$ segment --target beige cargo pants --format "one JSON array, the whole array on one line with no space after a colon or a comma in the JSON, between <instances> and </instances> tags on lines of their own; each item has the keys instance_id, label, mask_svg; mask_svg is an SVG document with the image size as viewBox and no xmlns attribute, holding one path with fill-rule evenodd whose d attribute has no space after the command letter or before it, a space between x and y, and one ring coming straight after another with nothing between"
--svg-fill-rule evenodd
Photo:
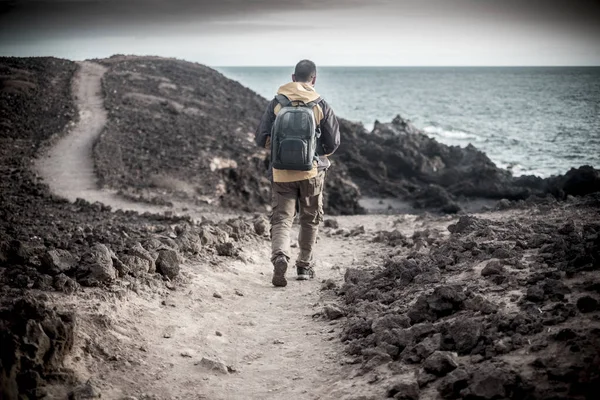
<instances>
[{"instance_id":1,"label":"beige cargo pants","mask_svg":"<svg viewBox=\"0 0 600 400\"><path fill-rule=\"evenodd\" d=\"M296 262L296 266L309 267L312 260L313 249L318 233L318 227L323 218L323 191L325 172L321 171L316 177L301 181L293 182L273 182L272 187L271 239L272 243L271 261L275 261L278 256L284 255L289 263L290 255L290 234L293 221L296 215L296 201L299 201L300 221L300 230L298 239L300 252Z\"/></svg>"}]
</instances>

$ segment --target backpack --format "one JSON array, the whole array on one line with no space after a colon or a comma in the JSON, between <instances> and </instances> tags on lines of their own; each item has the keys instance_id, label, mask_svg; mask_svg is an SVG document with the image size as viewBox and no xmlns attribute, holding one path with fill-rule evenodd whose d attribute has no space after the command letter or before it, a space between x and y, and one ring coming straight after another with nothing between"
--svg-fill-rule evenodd
<instances>
[{"instance_id":1,"label":"backpack","mask_svg":"<svg viewBox=\"0 0 600 400\"><path fill-rule=\"evenodd\" d=\"M292 105L292 103L285 95L277 95L276 98L281 106L281 108L276 117L273 126L271 136L271 150L272 164L274 169L288 170L309 171L313 169L313 162L316 158L317 141L320 135L313 111L313 107L317 106L318 100L307 103L299 102L297 106Z\"/></svg>"}]
</instances>

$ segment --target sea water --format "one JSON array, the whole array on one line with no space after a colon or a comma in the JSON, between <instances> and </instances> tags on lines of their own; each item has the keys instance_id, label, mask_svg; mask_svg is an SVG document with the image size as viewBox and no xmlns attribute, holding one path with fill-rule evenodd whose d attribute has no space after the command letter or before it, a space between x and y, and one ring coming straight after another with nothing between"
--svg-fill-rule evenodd
<instances>
[{"instance_id":1,"label":"sea water","mask_svg":"<svg viewBox=\"0 0 600 400\"><path fill-rule=\"evenodd\" d=\"M430 136L445 144L463 146L470 143L483 151L500 167L510 169L514 175L532 174L544 177L564 173L573 166L590 165L600 169L600 67L320 67L318 71L316 89L331 105L338 116L364 124L370 130L376 121L389 122L398 114L410 120ZM272 98L280 85L289 81L292 71L290 67L218 67L225 76L238 81L266 98Z\"/></svg>"}]
</instances>

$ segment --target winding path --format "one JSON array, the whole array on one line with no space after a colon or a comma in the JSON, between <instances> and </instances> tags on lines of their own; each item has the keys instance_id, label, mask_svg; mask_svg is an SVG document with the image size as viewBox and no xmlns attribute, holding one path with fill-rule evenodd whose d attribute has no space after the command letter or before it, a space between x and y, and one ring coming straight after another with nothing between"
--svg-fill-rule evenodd
<instances>
[{"instance_id":1,"label":"winding path","mask_svg":"<svg viewBox=\"0 0 600 400\"><path fill-rule=\"evenodd\" d=\"M110 206L114 209L131 210L141 212L146 211L160 213L168 209L164 207L154 206L128 201L116 195L114 191L99 189L97 179L95 174L92 153L94 143L103 130L107 120L107 112L104 106L103 100L101 80L107 68L99 64L91 62L79 62L79 67L73 79L72 93L79 111L79 118L75 123L72 129L36 161L36 169L38 173L50 187L51 192L72 201L81 198L93 203L97 201Z\"/></svg>"}]
</instances>

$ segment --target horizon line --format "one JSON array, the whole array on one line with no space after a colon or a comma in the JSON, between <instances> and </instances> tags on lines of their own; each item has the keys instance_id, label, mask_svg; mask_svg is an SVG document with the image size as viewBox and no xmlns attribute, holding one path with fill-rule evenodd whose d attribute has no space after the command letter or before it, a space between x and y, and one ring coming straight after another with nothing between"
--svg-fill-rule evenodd
<instances>
[{"instance_id":1,"label":"horizon line","mask_svg":"<svg viewBox=\"0 0 600 400\"><path fill-rule=\"evenodd\" d=\"M317 65L317 68L337 68L341 67L348 68L600 68L600 64L596 65ZM293 68L293 66L285 65L208 65L209 67L216 68Z\"/></svg>"}]
</instances>

